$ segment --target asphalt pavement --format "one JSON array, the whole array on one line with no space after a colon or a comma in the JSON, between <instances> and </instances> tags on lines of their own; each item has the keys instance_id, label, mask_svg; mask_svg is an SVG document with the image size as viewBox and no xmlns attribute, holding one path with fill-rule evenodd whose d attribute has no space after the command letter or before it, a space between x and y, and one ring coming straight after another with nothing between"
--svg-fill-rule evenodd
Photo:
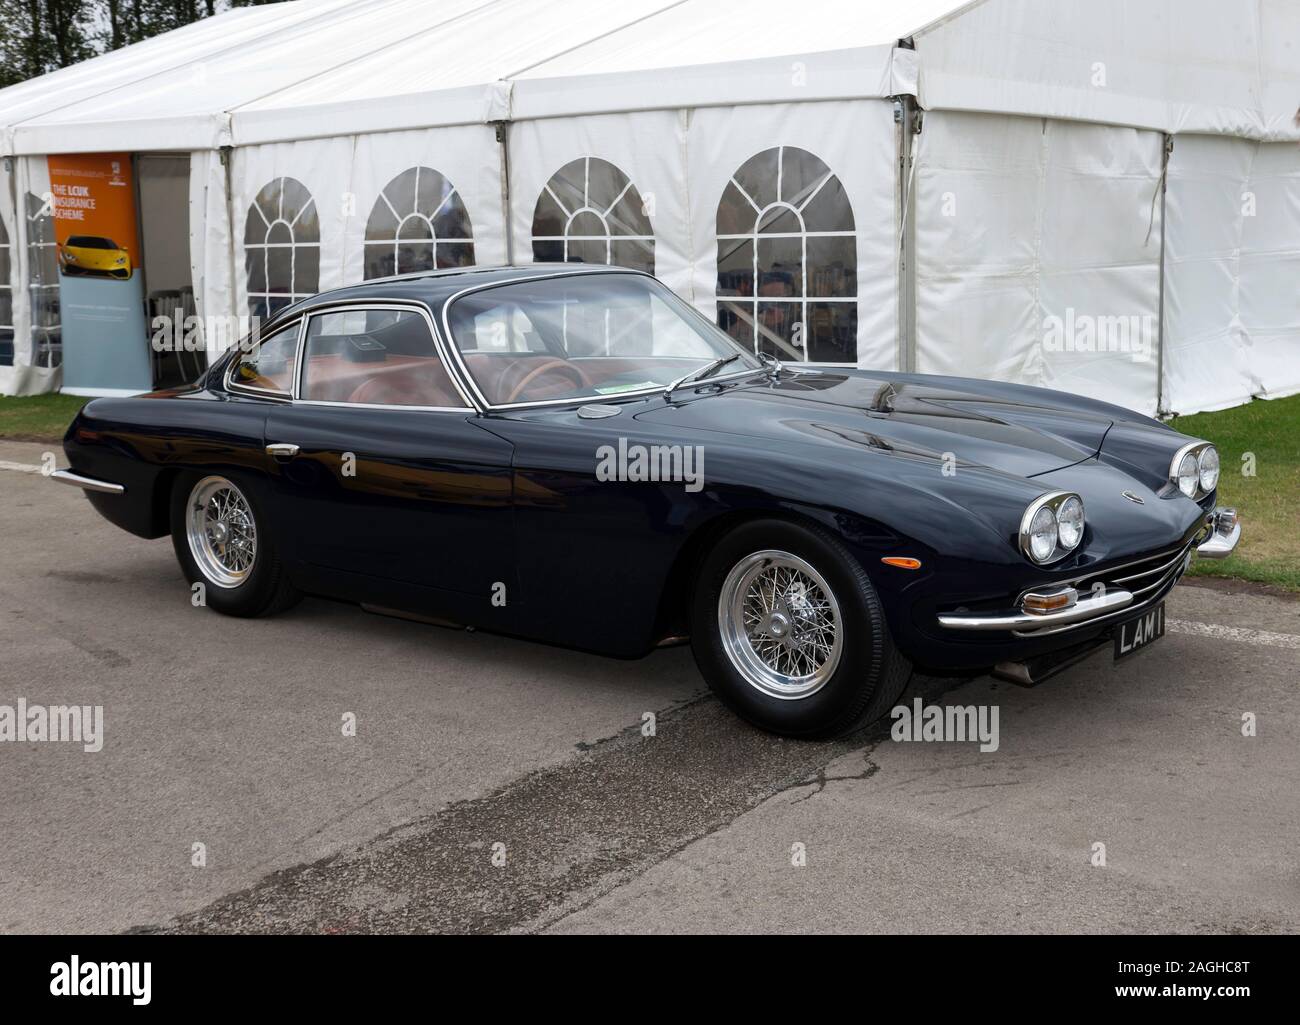
<instances>
[{"instance_id":1,"label":"asphalt pavement","mask_svg":"<svg viewBox=\"0 0 1300 1025\"><path fill-rule=\"evenodd\" d=\"M193 606L167 540L140 541L103 522L79 493L30 472L48 446L0 442L0 704L103 706L102 750L71 742L0 742L0 931L524 931L528 932L839 931L1295 932L1300 929L1300 601L1183 584L1169 598L1169 636L1120 664L1104 653L1031 691L996 681L915 679L901 702L997 708L998 750L981 753L978 742L898 742L886 722L840 742L811 744L774 739L736 721L709 696L686 648L667 649L634 663L377 617L352 606L310 599L274 620L236 621Z\"/></svg>"}]
</instances>

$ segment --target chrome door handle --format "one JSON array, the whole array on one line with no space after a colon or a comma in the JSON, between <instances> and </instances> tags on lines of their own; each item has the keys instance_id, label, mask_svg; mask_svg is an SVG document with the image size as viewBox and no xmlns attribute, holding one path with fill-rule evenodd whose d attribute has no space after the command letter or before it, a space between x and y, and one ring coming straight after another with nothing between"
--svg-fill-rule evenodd
<instances>
[{"instance_id":1,"label":"chrome door handle","mask_svg":"<svg viewBox=\"0 0 1300 1025\"><path fill-rule=\"evenodd\" d=\"M295 456L299 453L300 449L298 445L290 443L280 443L276 444L267 445L265 450L268 455L277 458L291 458Z\"/></svg>"}]
</instances>

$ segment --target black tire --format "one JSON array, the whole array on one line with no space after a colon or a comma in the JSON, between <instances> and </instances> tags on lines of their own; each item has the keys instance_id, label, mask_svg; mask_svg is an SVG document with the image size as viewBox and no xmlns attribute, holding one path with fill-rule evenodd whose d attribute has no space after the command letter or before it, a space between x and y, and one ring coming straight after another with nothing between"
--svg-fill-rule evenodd
<instances>
[{"instance_id":1,"label":"black tire","mask_svg":"<svg viewBox=\"0 0 1300 1025\"><path fill-rule=\"evenodd\" d=\"M691 612L692 645L697 665L715 695L732 711L755 726L777 734L802 739L836 737L854 731L884 716L903 692L911 675L911 663L895 649L877 594L860 564L836 538L826 531L779 520L763 520L742 525L722 538L705 559L694 589ZM719 600L731 571L754 554L774 550L789 553L811 566L830 588L840 611L842 638L838 664L819 689L799 698L773 697L746 678L728 652L719 620Z\"/></svg>"},{"instance_id":2,"label":"black tire","mask_svg":"<svg viewBox=\"0 0 1300 1025\"><path fill-rule=\"evenodd\" d=\"M207 474L188 472L179 475L173 485L170 508L170 520L173 546L183 574L190 584L203 583L207 606L225 615L248 618L272 615L286 610L301 600L302 595L289 580L277 553L265 508L255 487L243 476L224 472ZM187 517L191 498L200 482L221 478L235 487L250 509L256 533L256 545L251 567L239 584L222 584L200 566L191 547L187 529Z\"/></svg>"}]
</instances>

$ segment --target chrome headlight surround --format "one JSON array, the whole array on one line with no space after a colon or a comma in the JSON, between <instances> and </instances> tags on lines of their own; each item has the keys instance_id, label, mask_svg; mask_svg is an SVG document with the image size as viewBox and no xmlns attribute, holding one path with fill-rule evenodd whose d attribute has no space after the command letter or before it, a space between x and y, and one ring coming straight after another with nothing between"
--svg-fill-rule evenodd
<instances>
[{"instance_id":1,"label":"chrome headlight surround","mask_svg":"<svg viewBox=\"0 0 1300 1025\"><path fill-rule=\"evenodd\" d=\"M1076 493L1061 491L1043 495L1033 501L1026 509L1021 520L1018 537L1020 550L1027 559L1037 565L1048 565L1066 557L1081 545L1086 529L1086 514L1081 496ZM1041 559L1035 556L1032 541L1035 518L1043 511L1050 512L1055 528L1055 543L1050 553ZM1076 503L1081 515L1081 525L1078 531L1078 536L1073 545L1067 545L1062 542L1059 517L1062 509L1068 502L1072 509Z\"/></svg>"},{"instance_id":2,"label":"chrome headlight surround","mask_svg":"<svg viewBox=\"0 0 1300 1025\"><path fill-rule=\"evenodd\" d=\"M1169 480L1173 487L1185 497L1198 501L1216 490L1220 475L1220 457L1216 446L1209 442L1197 441L1184 446L1175 453L1170 463ZM1192 480L1190 492L1180 482L1180 478ZM1207 479L1211 482L1209 487L1204 486ZM1182 469L1190 472L1181 473ZM1190 467L1183 464L1190 463Z\"/></svg>"}]
</instances>

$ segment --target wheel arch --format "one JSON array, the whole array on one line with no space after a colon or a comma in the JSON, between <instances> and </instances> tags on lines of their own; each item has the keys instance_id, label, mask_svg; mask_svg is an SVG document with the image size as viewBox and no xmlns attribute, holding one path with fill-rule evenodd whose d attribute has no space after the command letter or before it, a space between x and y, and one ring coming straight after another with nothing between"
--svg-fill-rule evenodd
<instances>
[{"instance_id":1,"label":"wheel arch","mask_svg":"<svg viewBox=\"0 0 1300 1025\"><path fill-rule=\"evenodd\" d=\"M777 507L736 509L715 516L692 531L679 548L667 574L658 605L654 628L655 644L689 635L689 612L691 596L704 559L713 546L722 538L739 527L752 522L779 521L807 528L820 529L844 540L837 523L837 515L827 509L786 505Z\"/></svg>"}]
</instances>

